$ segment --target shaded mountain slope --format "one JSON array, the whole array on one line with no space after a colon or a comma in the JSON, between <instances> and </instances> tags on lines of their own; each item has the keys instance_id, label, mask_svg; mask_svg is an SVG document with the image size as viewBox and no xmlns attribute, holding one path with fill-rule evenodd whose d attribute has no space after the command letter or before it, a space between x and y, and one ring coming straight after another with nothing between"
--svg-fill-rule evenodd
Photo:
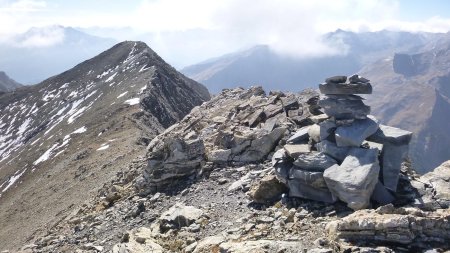
<instances>
[{"instance_id":1,"label":"shaded mountain slope","mask_svg":"<svg viewBox=\"0 0 450 253\"><path fill-rule=\"evenodd\" d=\"M447 148L450 144L450 137L448 132L450 109L449 91L450 83L448 78L450 74L448 66L450 66L450 44L432 42L434 46L424 47L435 49L414 55L396 55L388 59L382 60L368 66L362 70L362 74L371 79L374 86L373 96L368 98L368 102L372 107L372 112L386 123L415 132L411 146L410 155L416 170L421 173L429 171L450 158L450 152ZM408 64L405 59L413 60Z\"/></svg>"},{"instance_id":2,"label":"shaded mountain slope","mask_svg":"<svg viewBox=\"0 0 450 253\"><path fill-rule=\"evenodd\" d=\"M21 87L23 86L19 83L10 78L5 72L1 71L0 72L0 92L4 92L11 91L17 88Z\"/></svg>"},{"instance_id":3,"label":"shaded mountain slope","mask_svg":"<svg viewBox=\"0 0 450 253\"><path fill-rule=\"evenodd\" d=\"M61 74L50 78L37 85L23 88L11 93L0 95L0 223L4 225L0 233L1 249L18 245L25 242L29 236L57 221L61 216L70 212L72 207L80 205L93 192L114 176L119 169L128 166L132 160L145 152L145 147L152 138L171 124L181 119L194 107L209 99L209 94L203 86L183 76L165 62L143 42L122 42L97 56L80 64Z\"/></svg>"}]
</instances>

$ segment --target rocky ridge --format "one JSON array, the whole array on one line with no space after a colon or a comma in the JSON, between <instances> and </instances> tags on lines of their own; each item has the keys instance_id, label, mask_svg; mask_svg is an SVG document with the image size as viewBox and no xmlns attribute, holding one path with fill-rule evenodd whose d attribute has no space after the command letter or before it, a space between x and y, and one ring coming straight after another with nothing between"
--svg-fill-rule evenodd
<instances>
[{"instance_id":1,"label":"rocky ridge","mask_svg":"<svg viewBox=\"0 0 450 253\"><path fill-rule=\"evenodd\" d=\"M69 70L35 85L26 87L0 95L0 222L3 226L0 232L0 249L13 247L21 244L31 236L53 225L92 195L106 182L116 175L119 170L128 166L133 159L145 154L145 147L153 137L162 132L167 127L183 118L194 107L209 99L209 94L206 88L182 75L164 61L143 42L125 41L91 59L81 63Z\"/></svg>"},{"instance_id":2,"label":"rocky ridge","mask_svg":"<svg viewBox=\"0 0 450 253\"><path fill-rule=\"evenodd\" d=\"M352 153L343 155L341 161L326 159L324 155L309 157L311 147L319 142L322 128L313 127L331 119L320 109L320 95L309 89L299 94L272 92L268 95L258 86L247 90L240 88L223 91L209 101L193 109L191 113L150 141L146 155L118 173L116 178L103 186L94 199L89 201L49 229L46 236L34 238L23 250L38 252L56 251L123 252L145 252L151 250L158 252L348 252L404 252L428 249L449 249L445 232L448 228L449 188L447 175L450 169L447 163L434 172L421 176L415 174L407 162L396 168L395 190L389 190L394 197L387 206L371 199L364 207L379 207L376 211L370 210L353 211L340 201L329 203L292 196L292 185L285 183L280 175L276 161L280 158L278 150L284 150L289 157L305 157L295 164L316 169L322 166L341 166L348 157L359 157ZM373 147L368 143L361 148L366 154L364 159L356 159L364 165L367 158L372 164L378 162L378 144ZM381 136L396 144L406 144L410 134L394 129L400 138ZM357 125L358 120L373 120L360 114L355 119L345 116L339 119L345 126ZM383 128L378 126L372 131L360 131L363 135L376 137ZM311 183L324 187L324 181L319 177L309 177ZM431 233L428 227L435 224L442 224L438 233ZM369 179L378 181L378 175L369 174ZM381 184L385 187L390 184L380 176ZM306 140L307 144L292 144L293 141ZM345 95L351 102L356 97Z\"/></svg>"}]
</instances>

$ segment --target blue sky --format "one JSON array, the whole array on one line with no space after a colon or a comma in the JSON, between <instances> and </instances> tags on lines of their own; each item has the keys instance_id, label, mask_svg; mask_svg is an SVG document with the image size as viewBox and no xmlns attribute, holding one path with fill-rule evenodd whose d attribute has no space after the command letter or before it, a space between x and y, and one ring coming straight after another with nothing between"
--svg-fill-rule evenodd
<instances>
[{"instance_id":1,"label":"blue sky","mask_svg":"<svg viewBox=\"0 0 450 253\"><path fill-rule=\"evenodd\" d=\"M0 42L10 41L16 34L23 33L31 27L42 27L55 25L70 26L94 35L114 38L118 40L143 40L164 57L169 58L178 67L191 63L184 60L197 61L259 44L269 44L273 49L292 55L301 56L336 53L320 42L320 36L327 32L333 31L339 28L354 31L377 31L382 29L411 31L446 32L450 30L450 1L440 0L342 0L212 0L135 0L131 1L119 0L0 0ZM29 41L26 46L45 46L61 42L61 33L47 28L39 37Z\"/></svg>"}]
</instances>

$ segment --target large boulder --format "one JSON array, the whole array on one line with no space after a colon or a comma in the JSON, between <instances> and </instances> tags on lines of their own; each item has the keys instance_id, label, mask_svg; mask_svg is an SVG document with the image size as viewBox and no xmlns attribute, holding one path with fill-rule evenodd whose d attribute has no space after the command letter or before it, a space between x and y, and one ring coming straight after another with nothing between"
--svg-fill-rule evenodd
<instances>
[{"instance_id":1,"label":"large boulder","mask_svg":"<svg viewBox=\"0 0 450 253\"><path fill-rule=\"evenodd\" d=\"M292 163L296 166L309 171L323 171L333 165L337 164L336 160L329 156L321 152L316 152L315 151L311 152L298 154L297 159Z\"/></svg>"},{"instance_id":2,"label":"large boulder","mask_svg":"<svg viewBox=\"0 0 450 253\"><path fill-rule=\"evenodd\" d=\"M325 170L323 175L326 183L331 192L341 200L347 203L350 208L357 210L365 208L369 206L371 195L378 181L379 168L378 159L378 151L374 149L351 148L347 156L344 160L341 165L335 165Z\"/></svg>"},{"instance_id":3,"label":"large boulder","mask_svg":"<svg viewBox=\"0 0 450 253\"><path fill-rule=\"evenodd\" d=\"M146 170L144 172L144 176L149 183L155 188L154 190L164 189L175 180L195 174L204 162L205 148L203 140L197 138L195 139L185 139L177 137L175 138L169 138L164 141L153 141L150 145L150 151L148 163Z\"/></svg>"},{"instance_id":4,"label":"large boulder","mask_svg":"<svg viewBox=\"0 0 450 253\"><path fill-rule=\"evenodd\" d=\"M378 129L379 124L377 120L371 116L367 116L369 117L365 119L355 120L351 125L345 126L338 126L335 132L335 137L337 146L351 146L358 147L362 144L365 139L375 133Z\"/></svg>"},{"instance_id":5,"label":"large boulder","mask_svg":"<svg viewBox=\"0 0 450 253\"><path fill-rule=\"evenodd\" d=\"M350 147L339 147L333 142L326 140L324 140L316 144L317 150L330 156L340 162L344 160L348 153L350 149Z\"/></svg>"},{"instance_id":6,"label":"large boulder","mask_svg":"<svg viewBox=\"0 0 450 253\"><path fill-rule=\"evenodd\" d=\"M286 186L277 179L275 175L267 175L258 182L251 187L249 191L249 195L254 202L263 204L267 203L271 203L280 199L283 193L287 192Z\"/></svg>"},{"instance_id":7,"label":"large boulder","mask_svg":"<svg viewBox=\"0 0 450 253\"><path fill-rule=\"evenodd\" d=\"M186 227L190 225L202 217L205 214L202 210L192 206L186 206L180 203L177 203L168 210L161 215L158 221L160 231L164 233L165 232L171 229L179 229L182 227Z\"/></svg>"}]
</instances>

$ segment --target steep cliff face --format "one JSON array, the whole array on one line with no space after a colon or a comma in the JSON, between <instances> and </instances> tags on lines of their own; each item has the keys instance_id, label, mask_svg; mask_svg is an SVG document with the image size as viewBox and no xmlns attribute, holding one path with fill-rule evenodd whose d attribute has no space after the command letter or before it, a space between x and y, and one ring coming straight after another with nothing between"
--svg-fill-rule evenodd
<instances>
[{"instance_id":1,"label":"steep cliff face","mask_svg":"<svg viewBox=\"0 0 450 253\"><path fill-rule=\"evenodd\" d=\"M187 78L166 63L143 42L123 42L59 75L50 78L37 85L23 88L0 96L0 223L4 225L0 233L0 240L4 247L23 243L27 237L37 230L49 225L71 210L70 206L81 204L92 191L101 187L121 168L128 166L132 160L145 152L145 147L153 137L175 122L180 120L194 107L209 99L209 95L205 87Z\"/></svg>"},{"instance_id":2,"label":"steep cliff face","mask_svg":"<svg viewBox=\"0 0 450 253\"><path fill-rule=\"evenodd\" d=\"M449 78L450 54L449 43L433 43L435 47L428 46L433 49L419 54L411 55L396 55L392 58L381 60L364 68L361 73L371 79L374 86L374 92L372 97L368 97L368 103L372 105L372 112L381 119L384 123L406 129L414 132L414 136L411 144L410 155L416 170L421 173L427 172L450 158L450 152L445 148L450 144L450 140L447 128L450 124L449 111L450 113L449 95L450 83Z\"/></svg>"}]
</instances>

